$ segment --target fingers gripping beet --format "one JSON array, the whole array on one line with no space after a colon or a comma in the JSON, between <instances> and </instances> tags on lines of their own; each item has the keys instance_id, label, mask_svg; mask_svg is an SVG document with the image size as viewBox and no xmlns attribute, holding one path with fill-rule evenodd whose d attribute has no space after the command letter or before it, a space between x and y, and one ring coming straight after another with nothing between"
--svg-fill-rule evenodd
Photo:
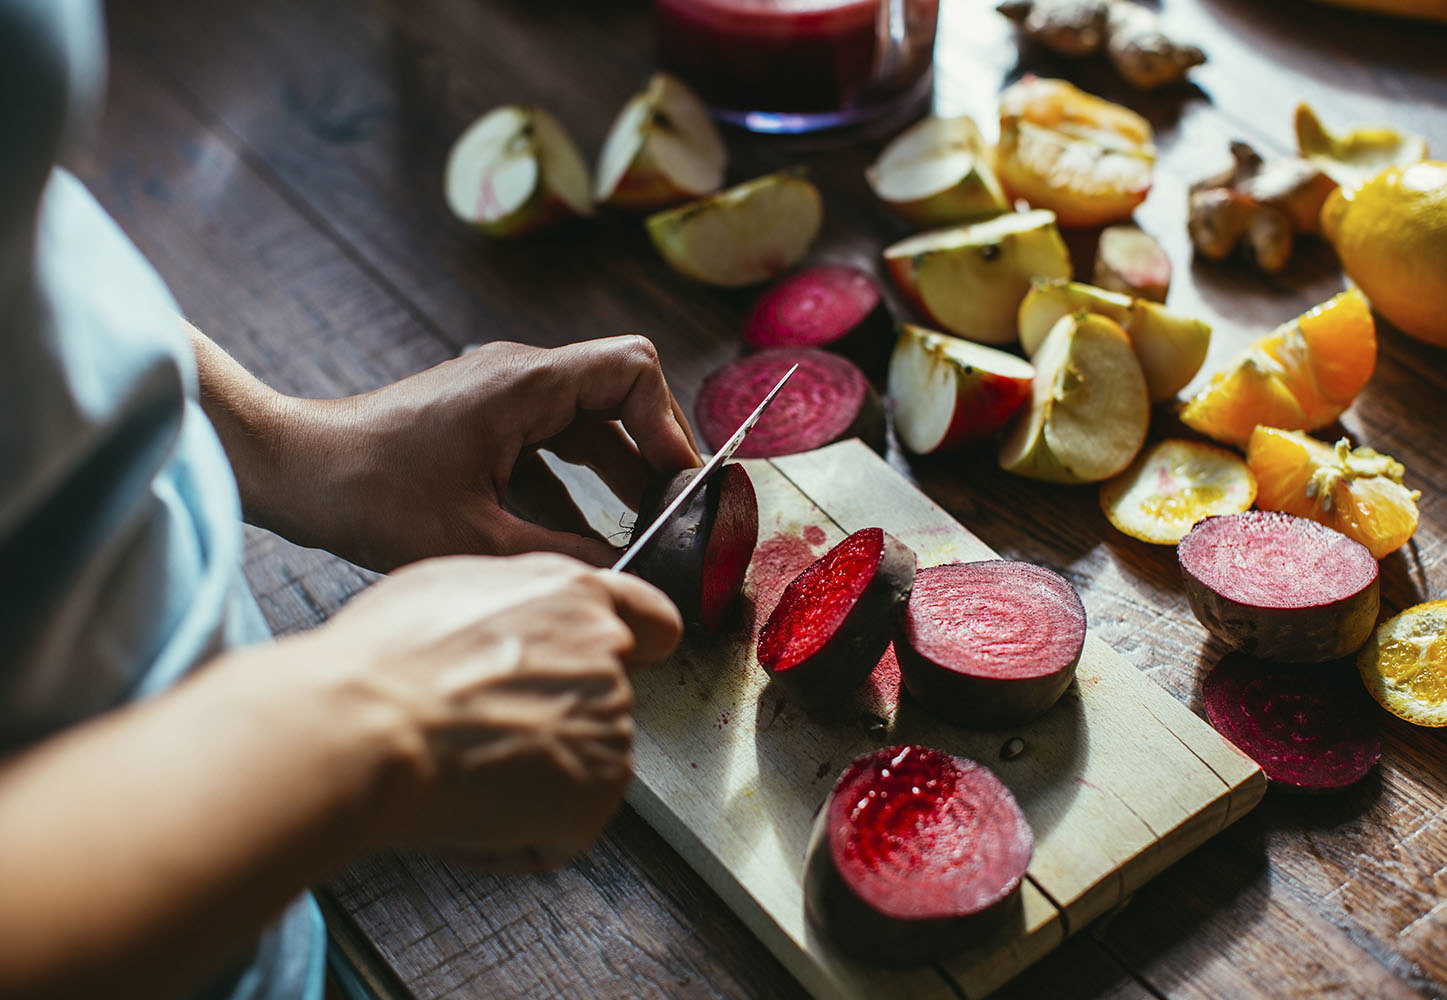
<instances>
[{"instance_id":1,"label":"fingers gripping beet","mask_svg":"<svg viewBox=\"0 0 1447 1000\"><path fill-rule=\"evenodd\" d=\"M1274 783L1304 791L1326 791L1344 787L1365 777L1381 758L1381 742L1370 713L1362 711L1363 694L1353 675L1346 682L1318 667L1303 668L1266 663L1240 653L1225 655L1202 683L1206 710L1210 724L1254 761Z\"/></svg>"},{"instance_id":2,"label":"fingers gripping beet","mask_svg":"<svg viewBox=\"0 0 1447 1000\"><path fill-rule=\"evenodd\" d=\"M893 345L892 324L874 279L858 269L837 265L822 265L794 271L764 291L756 300L741 330L744 341L755 349L789 347L794 348L817 347L839 352L855 361L866 373L875 374L883 369Z\"/></svg>"},{"instance_id":3,"label":"fingers gripping beet","mask_svg":"<svg viewBox=\"0 0 1447 1000\"><path fill-rule=\"evenodd\" d=\"M650 543L639 553L633 565L635 572L667 593L675 601L686 621L710 632L718 631L730 606L739 593L758 537L758 503L750 477L740 464L724 464L713 479L662 527ZM672 500L677 497L700 470L692 469L679 473L660 488L652 489L645 495L634 530L635 539Z\"/></svg>"},{"instance_id":4,"label":"fingers gripping beet","mask_svg":"<svg viewBox=\"0 0 1447 1000\"><path fill-rule=\"evenodd\" d=\"M919 572L904 614L896 647L904 684L914 698L931 711L960 724L989 728L1024 723L1048 710L1070 686L1086 635L1085 610L1073 587L1060 575L1040 566L1005 559L931 567Z\"/></svg>"},{"instance_id":5,"label":"fingers gripping beet","mask_svg":"<svg viewBox=\"0 0 1447 1000\"><path fill-rule=\"evenodd\" d=\"M940 958L965 947L1007 922L1015 910L1021 883L1033 853L1033 834L1012 793L992 772L977 763L925 747L895 746L871 752L855 760L840 776L814 825L805 866L806 913L818 928L851 956L884 964L908 964Z\"/></svg>"},{"instance_id":6,"label":"fingers gripping beet","mask_svg":"<svg viewBox=\"0 0 1447 1000\"><path fill-rule=\"evenodd\" d=\"M913 550L879 528L865 528L849 536L809 566L787 586L760 633L757 660L771 676L791 685L810 701L826 703L843 697L866 680L888 647L898 606L908 593L915 576L916 560Z\"/></svg>"},{"instance_id":7,"label":"fingers gripping beet","mask_svg":"<svg viewBox=\"0 0 1447 1000\"><path fill-rule=\"evenodd\" d=\"M806 451L856 436L877 451L884 451L885 421L881 400L857 366L839 355L813 348L797 349L776 348L743 357L710 374L701 387L696 406L697 430L712 449L719 449L791 366L797 363L799 367L736 453L738 457L770 457Z\"/></svg>"},{"instance_id":8,"label":"fingers gripping beet","mask_svg":"<svg viewBox=\"0 0 1447 1000\"><path fill-rule=\"evenodd\" d=\"M1251 511L1201 520L1179 543L1177 552L1191 609L1207 630L1228 645L1263 659L1313 663L1340 657L1359 649L1371 635L1379 610L1379 574L1377 562L1363 545L1317 522L1276 511Z\"/></svg>"}]
</instances>

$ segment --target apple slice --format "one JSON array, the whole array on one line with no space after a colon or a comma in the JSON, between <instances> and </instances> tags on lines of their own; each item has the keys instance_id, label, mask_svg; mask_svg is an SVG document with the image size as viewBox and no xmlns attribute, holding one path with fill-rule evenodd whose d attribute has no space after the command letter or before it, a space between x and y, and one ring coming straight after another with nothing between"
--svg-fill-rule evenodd
<instances>
[{"instance_id":1,"label":"apple slice","mask_svg":"<svg viewBox=\"0 0 1447 1000\"><path fill-rule=\"evenodd\" d=\"M572 139L552 115L540 107L507 104L489 111L466 129L451 148L445 168L445 197L450 210L461 220L494 237L515 237L544 230L574 217L592 215L588 170Z\"/></svg>"},{"instance_id":2,"label":"apple slice","mask_svg":"<svg viewBox=\"0 0 1447 1000\"><path fill-rule=\"evenodd\" d=\"M892 140L866 172L866 179L876 195L909 222L922 227L942 226L997 215L1009 210L1009 204L988 162L990 153L973 119L963 115L949 118L928 116Z\"/></svg>"},{"instance_id":3,"label":"apple slice","mask_svg":"<svg viewBox=\"0 0 1447 1000\"><path fill-rule=\"evenodd\" d=\"M601 150L596 173L595 201L630 211L654 211L716 191L722 185L727 159L725 144L702 102L690 88L671 74L655 72L644 91L629 98L612 125Z\"/></svg>"},{"instance_id":4,"label":"apple slice","mask_svg":"<svg viewBox=\"0 0 1447 1000\"><path fill-rule=\"evenodd\" d=\"M1107 479L1125 469L1143 446L1149 422L1150 408L1144 376L1126 335L1111 319L1081 311L1060 318L1033 359L1036 368L1029 411L1021 415L1001 448L999 464L1007 471L1042 480L1065 483L1085 483Z\"/></svg>"},{"instance_id":5,"label":"apple slice","mask_svg":"<svg viewBox=\"0 0 1447 1000\"><path fill-rule=\"evenodd\" d=\"M723 287L740 287L761 282L781 273L802 258L818 234L822 221L822 200L816 187L798 169L770 174L648 217L646 227L655 247L670 266L683 275L705 283Z\"/></svg>"},{"instance_id":6,"label":"apple slice","mask_svg":"<svg viewBox=\"0 0 1447 1000\"><path fill-rule=\"evenodd\" d=\"M1003 428L1030 397L1034 368L1019 357L995 349L903 322L889 368L888 393L894 400L895 430L903 447L917 454L935 453L989 437Z\"/></svg>"},{"instance_id":7,"label":"apple slice","mask_svg":"<svg viewBox=\"0 0 1447 1000\"><path fill-rule=\"evenodd\" d=\"M1059 320L1068 314L1083 310L1110 318L1125 331L1143 371L1152 403L1170 399L1196 375L1206 358L1212 328L1204 322L1175 313L1160 304L1083 284L1061 280L1036 280L1022 302L1017 315L1020 341L1027 356L1034 356Z\"/></svg>"},{"instance_id":8,"label":"apple slice","mask_svg":"<svg viewBox=\"0 0 1447 1000\"><path fill-rule=\"evenodd\" d=\"M1035 276L1065 278L1071 275L1070 257L1051 212L1042 210L1001 215L983 222L932 231L903 240L884 250L885 261L900 290L934 323L952 333L985 344L1006 344L1016 339L1017 311Z\"/></svg>"},{"instance_id":9,"label":"apple slice","mask_svg":"<svg viewBox=\"0 0 1447 1000\"><path fill-rule=\"evenodd\" d=\"M1166 302L1172 271L1170 259L1157 240L1134 225L1108 226L1100 232L1093 272L1093 282L1097 287L1160 303Z\"/></svg>"}]
</instances>

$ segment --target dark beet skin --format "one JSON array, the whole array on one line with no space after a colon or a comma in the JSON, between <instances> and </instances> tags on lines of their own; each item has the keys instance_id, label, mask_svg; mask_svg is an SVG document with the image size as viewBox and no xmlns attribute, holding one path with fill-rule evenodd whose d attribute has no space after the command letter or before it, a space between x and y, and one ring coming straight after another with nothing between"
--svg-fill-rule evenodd
<instances>
[{"instance_id":1,"label":"dark beet skin","mask_svg":"<svg viewBox=\"0 0 1447 1000\"><path fill-rule=\"evenodd\" d=\"M1057 702L1072 682L1086 635L1085 609L1073 587L1060 574L1032 564L1001 559L932 567L920 571L902 618L895 646L903 681L910 694L926 709L949 720L972 727L993 728L1021 724L1041 715Z\"/></svg>"},{"instance_id":2,"label":"dark beet skin","mask_svg":"<svg viewBox=\"0 0 1447 1000\"><path fill-rule=\"evenodd\" d=\"M856 436L877 451L884 451L886 423L881 399L859 368L843 356L815 348L776 348L745 356L720 368L705 379L696 402L697 431L713 450L719 449L795 362L800 366L735 453L739 458L779 456L811 450Z\"/></svg>"},{"instance_id":3,"label":"dark beet skin","mask_svg":"<svg viewBox=\"0 0 1447 1000\"><path fill-rule=\"evenodd\" d=\"M807 914L817 929L852 958L887 965L913 964L943 958L1002 928L1018 911L1020 886L1033 853L1033 832L1012 793L991 771L973 761L924 747L896 746L874 751L855 760L841 775L815 821L806 860L804 884Z\"/></svg>"},{"instance_id":4,"label":"dark beet skin","mask_svg":"<svg viewBox=\"0 0 1447 1000\"><path fill-rule=\"evenodd\" d=\"M797 270L774 283L757 298L741 329L744 341L754 349L819 347L850 357L871 378L881 378L894 343L892 321L873 277L853 267L826 264Z\"/></svg>"},{"instance_id":5,"label":"dark beet skin","mask_svg":"<svg viewBox=\"0 0 1447 1000\"><path fill-rule=\"evenodd\" d=\"M899 603L907 596L915 576L916 558L913 550L879 528L865 528L847 537L809 566L787 586L760 633L757 660L771 677L791 687L806 701L817 704L836 702L867 680L889 644Z\"/></svg>"},{"instance_id":6,"label":"dark beet skin","mask_svg":"<svg viewBox=\"0 0 1447 1000\"><path fill-rule=\"evenodd\" d=\"M716 632L741 588L758 537L758 505L751 480L742 466L732 462L719 469L714 478L662 527L652 540L635 558L631 570L673 598L686 622ZM692 468L678 474L664 484L656 484L645 493L633 534L635 539L700 471Z\"/></svg>"},{"instance_id":7,"label":"dark beet skin","mask_svg":"<svg viewBox=\"0 0 1447 1000\"><path fill-rule=\"evenodd\" d=\"M1319 662L1344 656L1360 648L1371 635L1379 613L1379 570L1369 551L1359 543L1315 521L1276 511L1253 511L1203 519L1178 543L1177 554L1191 608L1204 627L1226 645L1264 659L1292 662Z\"/></svg>"},{"instance_id":8,"label":"dark beet skin","mask_svg":"<svg viewBox=\"0 0 1447 1000\"><path fill-rule=\"evenodd\" d=\"M1268 663L1240 653L1227 654L1205 678L1202 688L1208 718L1214 728L1257 763L1273 783L1301 791L1323 792L1343 788L1365 777L1381 758L1381 740L1374 722L1376 716L1353 671L1337 671L1315 664L1304 667Z\"/></svg>"}]
</instances>

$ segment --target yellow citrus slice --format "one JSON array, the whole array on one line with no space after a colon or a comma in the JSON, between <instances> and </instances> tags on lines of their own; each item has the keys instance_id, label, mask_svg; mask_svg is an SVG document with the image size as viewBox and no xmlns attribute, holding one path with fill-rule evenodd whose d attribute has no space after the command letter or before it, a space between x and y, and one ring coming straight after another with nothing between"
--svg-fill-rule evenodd
<instances>
[{"instance_id":1,"label":"yellow citrus slice","mask_svg":"<svg viewBox=\"0 0 1447 1000\"><path fill-rule=\"evenodd\" d=\"M1207 516L1238 513L1250 509L1258 488L1249 467L1234 453L1216 446L1180 439L1167 439L1146 450L1127 470L1103 484L1100 493L1101 508L1115 528L1137 539L1156 544L1177 544L1190 530L1192 526Z\"/></svg>"},{"instance_id":2,"label":"yellow citrus slice","mask_svg":"<svg viewBox=\"0 0 1447 1000\"><path fill-rule=\"evenodd\" d=\"M1310 310L1251 345L1234 363L1212 377L1211 382L1186 404L1180 418L1189 427L1216 440L1244 447L1256 425L1298 430L1314 430L1334 422L1369 381L1376 359L1375 327L1364 295L1353 288Z\"/></svg>"},{"instance_id":3,"label":"yellow citrus slice","mask_svg":"<svg viewBox=\"0 0 1447 1000\"><path fill-rule=\"evenodd\" d=\"M1258 483L1257 507L1278 510L1318 521L1365 545L1378 560L1400 547L1413 535L1419 519L1415 502L1421 493L1403 486L1404 466L1395 460L1366 447L1351 448L1349 440L1343 437L1333 447L1299 432L1257 426L1250 437L1247 450L1247 462Z\"/></svg>"},{"instance_id":4,"label":"yellow citrus slice","mask_svg":"<svg viewBox=\"0 0 1447 1000\"><path fill-rule=\"evenodd\" d=\"M1358 655L1358 668L1368 691L1390 712L1418 726L1447 727L1447 600L1436 600L1411 607L1382 623Z\"/></svg>"}]
</instances>

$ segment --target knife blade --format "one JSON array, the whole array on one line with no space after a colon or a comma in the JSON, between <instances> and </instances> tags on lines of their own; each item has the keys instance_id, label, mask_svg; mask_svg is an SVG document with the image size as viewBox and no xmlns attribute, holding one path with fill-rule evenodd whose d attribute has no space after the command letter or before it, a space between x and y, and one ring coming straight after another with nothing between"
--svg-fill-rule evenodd
<instances>
[{"instance_id":1,"label":"knife blade","mask_svg":"<svg viewBox=\"0 0 1447 1000\"><path fill-rule=\"evenodd\" d=\"M706 484L718 468L728 461L798 367L796 363L790 368L718 451L680 493L675 497L611 567L615 571L621 571L626 568L636 555L657 533L666 521L689 502Z\"/></svg>"}]
</instances>

